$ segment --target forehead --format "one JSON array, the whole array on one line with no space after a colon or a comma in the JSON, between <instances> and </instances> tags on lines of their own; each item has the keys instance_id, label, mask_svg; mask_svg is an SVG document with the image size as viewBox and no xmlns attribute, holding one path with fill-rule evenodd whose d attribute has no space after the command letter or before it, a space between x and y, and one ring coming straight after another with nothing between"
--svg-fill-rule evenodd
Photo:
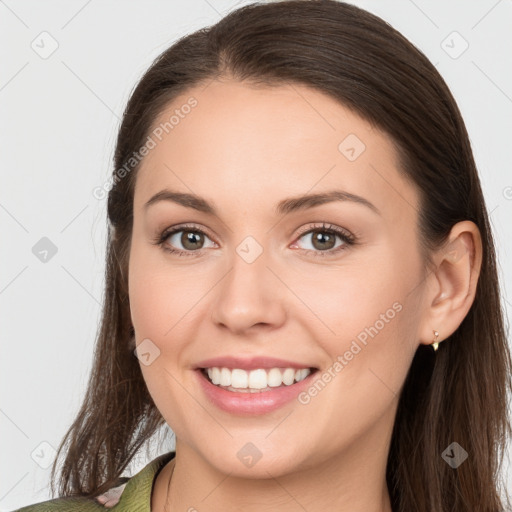
<instances>
[{"instance_id":1,"label":"forehead","mask_svg":"<svg viewBox=\"0 0 512 512\"><path fill-rule=\"evenodd\" d=\"M137 177L135 195L135 209L139 208L152 195L165 188L201 195L220 207L225 203L246 209L266 201L271 207L284 197L337 189L364 196L375 205L392 221L411 215L419 207L415 188L398 173L397 155L391 139L384 133L329 96L306 86L295 84L269 87L228 80L218 81L190 89L173 101L154 122L152 132L155 146L144 159Z\"/></svg>"}]
</instances>

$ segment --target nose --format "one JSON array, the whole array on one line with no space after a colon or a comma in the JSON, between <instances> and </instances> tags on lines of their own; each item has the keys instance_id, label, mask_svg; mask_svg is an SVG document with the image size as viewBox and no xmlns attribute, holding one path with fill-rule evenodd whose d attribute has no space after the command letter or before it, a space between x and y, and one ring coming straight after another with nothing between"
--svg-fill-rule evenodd
<instances>
[{"instance_id":1,"label":"nose","mask_svg":"<svg viewBox=\"0 0 512 512\"><path fill-rule=\"evenodd\" d=\"M237 254L234 255L232 267L221 281L215 288L216 294L212 306L212 320L215 324L236 334L240 334L258 329L272 330L283 325L286 319L286 288L276 276L276 270L268 267L269 262L265 251L254 261L250 264Z\"/></svg>"}]
</instances>

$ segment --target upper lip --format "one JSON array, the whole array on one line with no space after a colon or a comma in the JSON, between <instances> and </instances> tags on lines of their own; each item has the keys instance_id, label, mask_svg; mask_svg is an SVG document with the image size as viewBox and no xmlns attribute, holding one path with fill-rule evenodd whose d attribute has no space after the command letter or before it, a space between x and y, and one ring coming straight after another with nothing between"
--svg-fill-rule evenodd
<instances>
[{"instance_id":1,"label":"upper lip","mask_svg":"<svg viewBox=\"0 0 512 512\"><path fill-rule=\"evenodd\" d=\"M233 369L235 368L247 370L260 369L265 369L278 367L285 368L294 368L298 369L305 368L315 368L308 364L299 363L282 359L262 356L243 357L241 356L220 356L201 361L194 366L197 369L217 367L221 368L222 367Z\"/></svg>"}]
</instances>

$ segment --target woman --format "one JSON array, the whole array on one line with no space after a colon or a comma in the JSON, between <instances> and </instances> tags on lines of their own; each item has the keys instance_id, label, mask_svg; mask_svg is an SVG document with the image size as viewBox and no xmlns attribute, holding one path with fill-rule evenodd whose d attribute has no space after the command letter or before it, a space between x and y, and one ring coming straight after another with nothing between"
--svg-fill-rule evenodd
<instances>
[{"instance_id":1,"label":"woman","mask_svg":"<svg viewBox=\"0 0 512 512\"><path fill-rule=\"evenodd\" d=\"M383 20L357 7L332 0L301 0L249 5L233 12L213 26L180 39L154 62L129 99L118 137L112 187L108 193L109 235L106 274L106 297L93 370L82 408L58 450L65 458L56 499L19 510L209 510L322 510L380 512L501 511L498 477L500 458L510 427L506 412L511 363L503 322L493 240L481 187L463 120L446 83L423 54ZM143 444L166 423L176 435L176 450L159 456L131 479L119 476Z\"/></svg>"}]
</instances>

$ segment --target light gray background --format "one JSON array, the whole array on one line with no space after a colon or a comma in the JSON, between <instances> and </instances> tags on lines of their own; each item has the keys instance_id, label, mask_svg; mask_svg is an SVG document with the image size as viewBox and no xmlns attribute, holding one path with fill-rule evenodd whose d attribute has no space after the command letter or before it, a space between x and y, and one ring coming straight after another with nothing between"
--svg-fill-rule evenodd
<instances>
[{"instance_id":1,"label":"light gray background","mask_svg":"<svg viewBox=\"0 0 512 512\"><path fill-rule=\"evenodd\" d=\"M0 126L2 143L0 205L2 264L0 274L0 305L2 312L2 331L0 431L0 511L7 511L50 498L47 487L53 453L78 410L89 372L102 298L106 227L106 201L93 198L92 189L108 180L119 119L133 86L153 59L180 36L215 22L236 6L249 3L226 0L160 1L28 1L0 0ZM476 158L496 238L503 291L510 298L512 270L512 238L510 234L512 214L512 154L510 138L512 131L512 72L510 54L512 46L512 6L510 1L355 0L351 2L384 18L421 49L437 67L451 89L464 116ZM31 250L42 237L50 238L58 252L44 264ZM147 463L145 455L130 465L131 474ZM39 53L51 50L52 38L59 47L45 59ZM170 449L166 446L153 446L151 457ZM510 318L512 298L504 304ZM508 488L512 489L512 478L508 470ZM466 40L469 47L459 57Z\"/></svg>"}]
</instances>

